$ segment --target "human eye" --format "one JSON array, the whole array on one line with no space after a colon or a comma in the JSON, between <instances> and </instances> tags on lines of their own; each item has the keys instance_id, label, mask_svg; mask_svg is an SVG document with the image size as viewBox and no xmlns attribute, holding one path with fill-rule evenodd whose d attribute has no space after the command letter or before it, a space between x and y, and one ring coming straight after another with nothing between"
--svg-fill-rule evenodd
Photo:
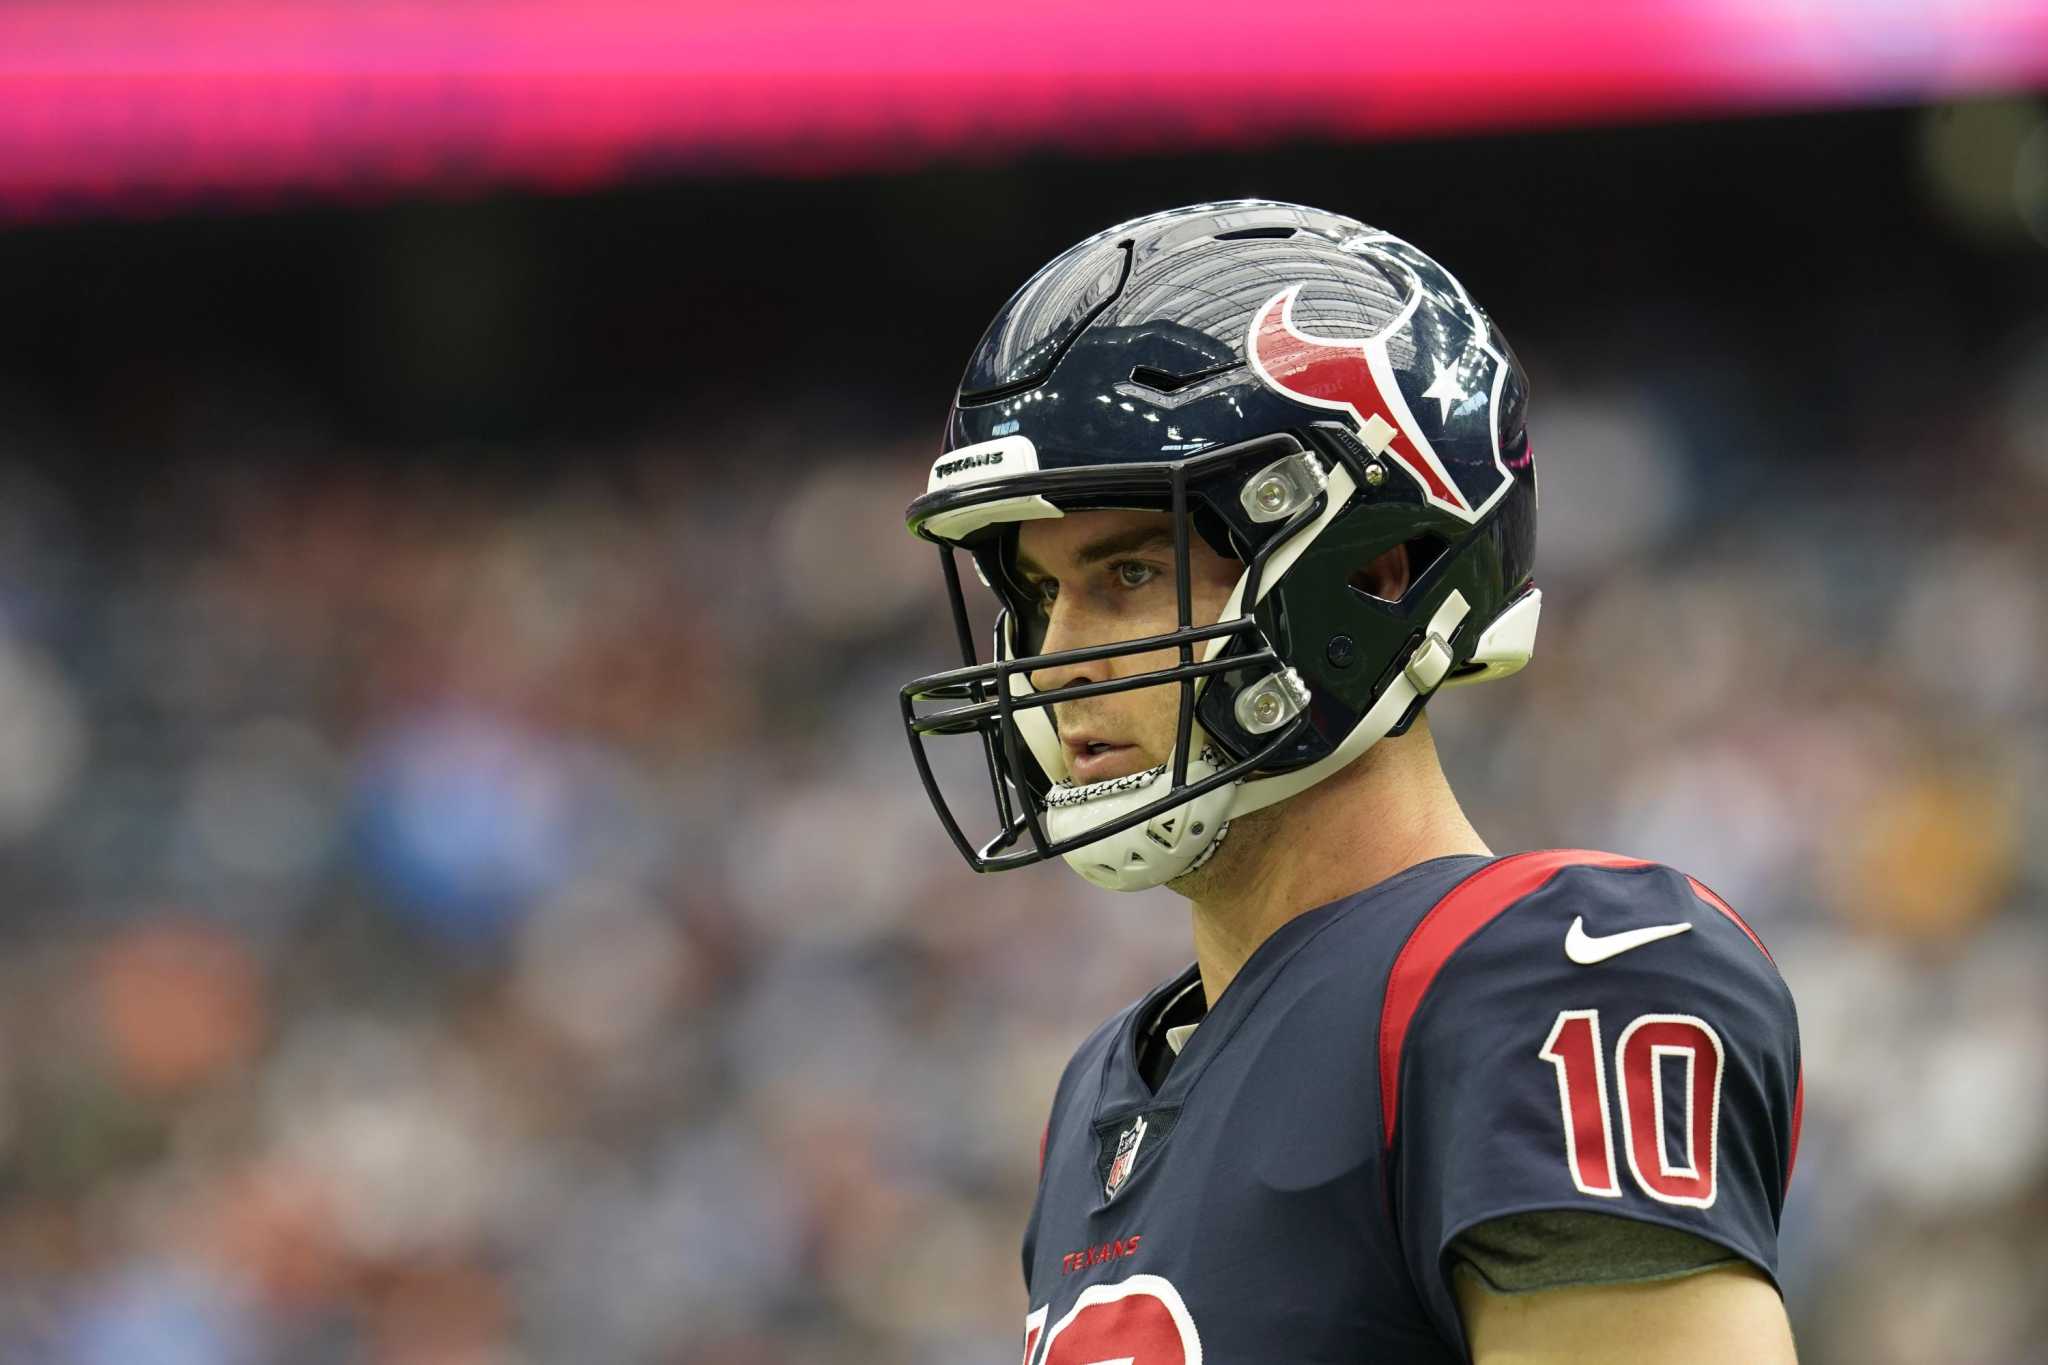
<instances>
[{"instance_id":1,"label":"human eye","mask_svg":"<svg viewBox=\"0 0 2048 1365\"><path fill-rule=\"evenodd\" d=\"M1025 579L1024 587L1031 605L1041 614L1048 613L1051 605L1058 593L1058 580L1049 578Z\"/></svg>"},{"instance_id":2,"label":"human eye","mask_svg":"<svg viewBox=\"0 0 2048 1365\"><path fill-rule=\"evenodd\" d=\"M1159 576L1159 570L1153 566L1137 560L1125 560L1113 563L1110 567L1111 572L1118 584L1126 589L1135 589L1146 585Z\"/></svg>"}]
</instances>

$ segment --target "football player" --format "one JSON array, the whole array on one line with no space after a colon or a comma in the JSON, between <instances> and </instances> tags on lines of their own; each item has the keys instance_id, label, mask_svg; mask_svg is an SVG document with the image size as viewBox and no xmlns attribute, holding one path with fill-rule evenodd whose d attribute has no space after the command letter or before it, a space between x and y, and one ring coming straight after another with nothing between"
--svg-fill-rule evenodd
<instances>
[{"instance_id":1,"label":"football player","mask_svg":"<svg viewBox=\"0 0 2048 1365\"><path fill-rule=\"evenodd\" d=\"M1453 275L1410 243L1357 221L1301 206L1257 201L1201 205L1134 220L1087 239L1045 266L1000 311L970 358L926 492L909 506L910 529L939 547L966 666L912 681L901 699L914 757L946 829L976 870L997 872L1057 856L1105 889L1173 888L1191 903L1195 961L1082 1042L1055 1090L1024 1247L1026 1365L1366 1362L1781 1362L1794 1356L1776 1277L1776 1232L1799 1132L1800 1059L1792 1000L1763 944L1728 904L1682 871L1610 853L1562 849L1496 856L1460 811L1422 713L1436 689L1512 675L1531 657L1541 597L1530 580L1537 502L1522 370L1501 333ZM925 750L944 735L975 736L988 769L994 833L970 839ZM990 661L980 662L955 561L962 551L999 601Z\"/></svg>"}]
</instances>

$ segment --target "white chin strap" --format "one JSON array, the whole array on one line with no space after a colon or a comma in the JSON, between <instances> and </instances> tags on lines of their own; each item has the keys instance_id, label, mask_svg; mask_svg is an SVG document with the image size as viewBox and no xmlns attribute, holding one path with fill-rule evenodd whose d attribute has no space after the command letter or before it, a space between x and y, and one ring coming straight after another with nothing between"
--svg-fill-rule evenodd
<instances>
[{"instance_id":1,"label":"white chin strap","mask_svg":"<svg viewBox=\"0 0 2048 1365\"><path fill-rule=\"evenodd\" d=\"M1235 782L1175 806L1150 821L1094 841L1063 856L1084 879L1107 890L1134 891L1159 886L1200 867L1215 850L1233 818L1274 804L1318 783L1352 762L1387 734L1417 698L1429 694L1445 680L1453 658L1449 641L1471 610L1461 593L1453 591L1432 617L1422 642L1408 655L1401 672L1340 745L1323 759L1289 773ZM1047 796L1046 832L1054 841L1075 837L1162 798L1172 790L1171 759L1147 771L1083 786L1060 782ZM1219 771L1220 758L1197 726L1192 741L1199 755L1189 760L1187 778L1192 784ZM1511 610L1531 638L1540 598L1533 591ZM1044 716L1037 707L1023 715Z\"/></svg>"}]
</instances>

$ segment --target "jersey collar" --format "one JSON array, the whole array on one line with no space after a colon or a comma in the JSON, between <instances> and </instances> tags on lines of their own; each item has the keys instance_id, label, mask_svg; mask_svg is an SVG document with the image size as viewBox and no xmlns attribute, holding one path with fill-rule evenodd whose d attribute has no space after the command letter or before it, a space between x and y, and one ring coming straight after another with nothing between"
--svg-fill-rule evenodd
<instances>
[{"instance_id":1,"label":"jersey collar","mask_svg":"<svg viewBox=\"0 0 2048 1365\"><path fill-rule=\"evenodd\" d=\"M1193 963L1148 994L1125 1018L1104 1064L1103 1084L1094 1117L1099 1123L1117 1115L1182 1104L1215 1054L1224 1048L1286 965L1326 927L1451 858L1480 863L1484 857L1453 855L1421 862L1353 895L1304 913L1283 924L1256 949L1217 1001L1204 1014L1198 1011L1201 1002L1199 964ZM1175 1060L1156 1091L1145 1081L1140 1065L1141 1045L1163 1028Z\"/></svg>"}]
</instances>

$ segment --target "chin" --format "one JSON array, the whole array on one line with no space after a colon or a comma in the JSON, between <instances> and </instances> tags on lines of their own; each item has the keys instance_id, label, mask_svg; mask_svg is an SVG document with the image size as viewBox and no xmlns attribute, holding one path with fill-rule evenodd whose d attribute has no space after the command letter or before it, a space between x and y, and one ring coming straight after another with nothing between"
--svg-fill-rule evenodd
<instances>
[{"instance_id":1,"label":"chin","mask_svg":"<svg viewBox=\"0 0 2048 1365\"><path fill-rule=\"evenodd\" d=\"M1158 759L1143 751L1137 751L1116 766L1117 770L1110 774L1111 777L1124 777L1148 771L1162 765L1164 760Z\"/></svg>"}]
</instances>

